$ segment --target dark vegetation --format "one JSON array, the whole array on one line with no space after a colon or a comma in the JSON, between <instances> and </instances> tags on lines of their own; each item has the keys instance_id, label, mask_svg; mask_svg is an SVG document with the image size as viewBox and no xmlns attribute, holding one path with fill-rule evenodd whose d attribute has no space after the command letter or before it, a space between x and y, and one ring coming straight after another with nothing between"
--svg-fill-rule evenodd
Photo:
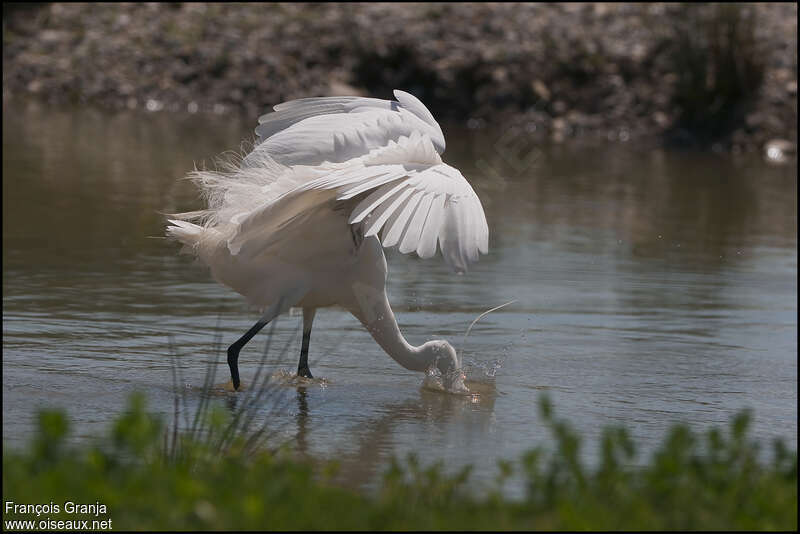
<instances>
[{"instance_id":1,"label":"dark vegetation","mask_svg":"<svg viewBox=\"0 0 800 534\"><path fill-rule=\"evenodd\" d=\"M405 88L420 97L440 119L477 125L516 122L557 142L574 136L618 140L655 139L666 143L736 150L761 148L769 139L780 138L796 143L797 97L797 4L232 4L164 4L40 4L34 8L4 4L3 35L4 104L11 98L34 95L56 104L87 103L121 109L224 111L241 110L254 117L280 101L303 96L358 93L388 98L393 88Z\"/></svg>"},{"instance_id":2,"label":"dark vegetation","mask_svg":"<svg viewBox=\"0 0 800 534\"><path fill-rule=\"evenodd\" d=\"M746 127L746 118L753 109L763 82L766 68L764 45L756 40L756 17L741 6L733 4L721 4L706 12L698 11L686 5L676 12L675 41L670 55L678 76L672 100L679 111L672 134L685 136L693 134L702 141L713 141L738 128Z\"/></svg>"}]
</instances>

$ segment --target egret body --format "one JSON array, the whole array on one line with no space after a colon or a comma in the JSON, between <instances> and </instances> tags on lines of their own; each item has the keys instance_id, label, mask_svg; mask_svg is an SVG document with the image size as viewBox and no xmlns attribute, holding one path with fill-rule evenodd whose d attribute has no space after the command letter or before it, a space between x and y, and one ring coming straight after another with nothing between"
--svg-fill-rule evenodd
<instances>
[{"instance_id":1,"label":"egret body","mask_svg":"<svg viewBox=\"0 0 800 534\"><path fill-rule=\"evenodd\" d=\"M455 350L447 341L435 340L414 347L402 336L384 289L388 272L383 247L397 247L401 253L415 252L422 258L431 258L439 248L446 263L459 273L488 251L488 227L479 198L459 171L440 160L446 144L441 128L424 105L409 93L394 91L396 101L357 97L304 98L276 105L274 111L259 118L256 147L239 162L219 171L193 171L192 176L208 200L207 210L173 215L166 231L209 266L214 279L245 296L263 311L259 321L227 350L234 388L239 389L238 355L242 347L273 318L292 307L303 308L303 336L298 375L311 377L307 353L316 309L335 305L347 309L361 322L387 354L407 369L423 372L435 365L446 377L461 367Z\"/></svg>"}]
</instances>

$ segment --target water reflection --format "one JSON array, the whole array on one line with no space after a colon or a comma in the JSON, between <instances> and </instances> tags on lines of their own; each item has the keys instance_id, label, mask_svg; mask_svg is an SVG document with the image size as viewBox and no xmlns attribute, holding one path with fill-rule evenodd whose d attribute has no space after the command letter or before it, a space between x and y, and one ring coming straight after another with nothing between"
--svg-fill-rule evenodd
<instances>
[{"instance_id":1,"label":"water reflection","mask_svg":"<svg viewBox=\"0 0 800 534\"><path fill-rule=\"evenodd\" d=\"M494 392L486 391L479 397L466 397L421 390L398 402L390 402L372 408L378 415L369 417L357 424L342 427L339 431L346 437L346 446L332 455L339 467L335 481L345 486L364 488L372 487L379 481L389 462L402 449L403 442L398 435L404 427L427 427L439 431L452 425L458 425L462 442L459 447L469 447L487 433L487 429L494 421ZM309 398L315 394L306 386L298 386L296 392L296 431L292 440L292 449L302 456L313 456L311 448L312 434L321 423L314 424L315 413L310 407ZM447 454L459 454L459 450L444 445L440 450L426 453L423 461L434 461Z\"/></svg>"},{"instance_id":2,"label":"water reflection","mask_svg":"<svg viewBox=\"0 0 800 534\"><path fill-rule=\"evenodd\" d=\"M414 345L441 336L458 346L469 323L483 311L515 298L519 302L482 318L467 341L466 356L480 364L500 360L495 392L476 403L420 390L421 377L401 369L382 352L355 319L339 309L322 310L317 317L310 355L313 370L328 383L283 387L281 401L270 414L277 435L311 456L340 458L349 484L368 486L390 456L416 452L425 460L444 459L450 469L472 462L477 479L490 480L498 458L513 458L546 439L535 412L539 392L550 392L558 414L572 421L591 442L605 423L625 423L645 446L654 444L676 418L698 426L724 424L740 407L754 408L756 433L765 440L782 434L796 447L797 351L797 241L796 166L766 166L757 156L737 158L616 146L539 146L501 131L460 131L444 126L449 140L445 160L461 169L475 187L485 207L490 227L490 252L465 276L453 276L439 259L424 261L389 250L388 293L405 335ZM257 316L238 295L216 285L204 269L163 240L163 213L196 209L202 203L192 185L177 178L253 134L250 121L215 116L132 113L109 116L89 110L3 109L3 441L19 445L30 434L37 406L56 404L69 410L79 439L103 430L134 389L146 391L153 407L170 416L173 403L168 339L171 335L182 370L181 387L201 388L217 332L225 345L243 333ZM287 317L276 326L267 365L293 372L297 365L299 317ZM254 379L266 333L241 353L242 377ZM221 359L217 376L227 372Z\"/></svg>"},{"instance_id":3,"label":"water reflection","mask_svg":"<svg viewBox=\"0 0 800 534\"><path fill-rule=\"evenodd\" d=\"M296 445L298 453L305 456L308 456L308 447L307 434L309 431L308 425L309 413L306 387L300 385L297 389L297 432L295 438Z\"/></svg>"}]
</instances>

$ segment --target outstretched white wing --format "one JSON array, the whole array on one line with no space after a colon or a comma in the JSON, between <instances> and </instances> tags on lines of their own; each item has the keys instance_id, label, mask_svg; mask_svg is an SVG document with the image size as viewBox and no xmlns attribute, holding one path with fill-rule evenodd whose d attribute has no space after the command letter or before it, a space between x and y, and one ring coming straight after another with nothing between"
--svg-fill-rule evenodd
<instances>
[{"instance_id":1,"label":"outstretched white wing","mask_svg":"<svg viewBox=\"0 0 800 534\"><path fill-rule=\"evenodd\" d=\"M229 248L234 254L257 255L281 239L281 230L291 221L301 221L303 214L328 202L360 199L348 218L351 224L363 224L364 236L381 235L383 247L397 246L401 253L416 252L422 258L433 257L439 245L446 262L458 272L466 271L469 262L477 261L479 253L488 253L488 228L481 204L476 194L458 170L442 162L430 137L415 131L370 152L366 155L336 166L323 176L313 179L294 189L270 204L237 217L238 230L229 242Z\"/></svg>"},{"instance_id":2,"label":"outstretched white wing","mask_svg":"<svg viewBox=\"0 0 800 534\"><path fill-rule=\"evenodd\" d=\"M480 201L468 183L457 169L443 163L416 171L410 171L407 176L380 186L357 205L350 218L351 223L364 222L364 236L377 235L381 232L382 244L386 247L398 246L400 253L416 252L422 259L432 257L437 249L437 242L447 263L458 271L466 271L468 263L477 261L479 252L486 254L488 250L488 227ZM346 190L336 198L347 199L352 193Z\"/></svg>"},{"instance_id":3,"label":"outstretched white wing","mask_svg":"<svg viewBox=\"0 0 800 534\"><path fill-rule=\"evenodd\" d=\"M395 89L394 94L397 101L358 97L327 97L298 99L273 106L274 112L263 115L256 130L260 140L251 154L266 154L282 165L318 165L324 162L341 163L367 154L372 150L386 146L388 142L416 132L427 134L440 154L445 150L445 140L440 127L426 107L415 96ZM243 162L248 164L249 155Z\"/></svg>"}]
</instances>

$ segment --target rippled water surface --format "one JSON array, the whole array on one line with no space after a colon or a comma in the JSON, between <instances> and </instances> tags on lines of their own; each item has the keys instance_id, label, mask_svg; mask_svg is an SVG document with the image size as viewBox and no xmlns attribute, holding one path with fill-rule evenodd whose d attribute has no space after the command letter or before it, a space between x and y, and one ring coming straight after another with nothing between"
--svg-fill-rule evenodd
<instances>
[{"instance_id":1,"label":"rippled water surface","mask_svg":"<svg viewBox=\"0 0 800 534\"><path fill-rule=\"evenodd\" d=\"M515 459L532 446L548 444L549 435L538 414L537 398L547 392L559 416L567 417L586 439L584 454L591 460L601 428L609 424L626 423L647 454L673 421L685 421L699 429L726 423L740 408L753 408L755 433L766 440L780 435L797 448L797 217L795 164L771 167L756 157L677 153L618 145L591 147L537 146L522 131L461 131L445 128L449 146L444 159L463 170L483 202L490 228L490 252L465 276L451 275L439 257L424 261L388 250L390 299L406 338L415 345L440 336L459 346L468 324L484 310L515 298L518 302L482 318L468 339L465 354L481 395L458 398L422 388L424 376L406 371L388 357L353 317L338 309L320 310L314 325L310 357L312 371L324 380L299 385L285 376L278 381L279 402L265 403L261 417L276 431L276 439L293 442L302 453L340 460L347 483L360 486L374 482L391 457L416 452L423 461L443 460L450 469L472 462L476 481L493 479L497 459ZM3 440L6 445L22 445L31 433L37 406L61 406L70 414L76 441L103 431L134 390L147 392L150 407L172 417L171 349L181 368L180 387L191 402L199 398L209 361L215 359L214 335L229 345L259 317L240 296L213 282L205 269L164 239L161 213L200 207L193 185L177 178L250 136L253 124L238 119L160 114L107 115L85 110L61 112L3 107ZM285 315L276 324L267 360L277 376L296 370L301 316ZM243 381L253 377L269 336L266 328L241 354ZM220 362L216 376L227 379L227 367Z\"/></svg>"}]
</instances>

